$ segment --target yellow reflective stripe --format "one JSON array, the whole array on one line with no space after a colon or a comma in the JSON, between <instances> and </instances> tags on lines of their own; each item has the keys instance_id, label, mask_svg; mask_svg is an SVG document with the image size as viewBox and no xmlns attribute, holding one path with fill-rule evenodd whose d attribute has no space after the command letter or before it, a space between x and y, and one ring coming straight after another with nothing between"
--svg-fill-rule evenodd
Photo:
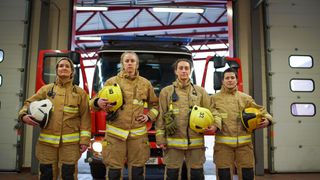
<instances>
[{"instance_id":1,"label":"yellow reflective stripe","mask_svg":"<svg viewBox=\"0 0 320 180\"><path fill-rule=\"evenodd\" d=\"M133 99L133 103L134 105L138 105L143 106L144 104L145 103L141 100Z\"/></svg>"},{"instance_id":2,"label":"yellow reflective stripe","mask_svg":"<svg viewBox=\"0 0 320 180\"><path fill-rule=\"evenodd\" d=\"M80 134L78 133L74 133L70 134L62 135L62 142L65 142L63 143L68 142L76 142L80 140Z\"/></svg>"},{"instance_id":3,"label":"yellow reflective stripe","mask_svg":"<svg viewBox=\"0 0 320 180\"><path fill-rule=\"evenodd\" d=\"M246 143L251 142L251 135L241 136L236 137L222 136L216 135L215 140L215 142L220 143L234 145L238 144L242 144Z\"/></svg>"},{"instance_id":4,"label":"yellow reflective stripe","mask_svg":"<svg viewBox=\"0 0 320 180\"><path fill-rule=\"evenodd\" d=\"M54 112L54 107L52 106L51 112Z\"/></svg>"},{"instance_id":5,"label":"yellow reflective stripe","mask_svg":"<svg viewBox=\"0 0 320 180\"><path fill-rule=\"evenodd\" d=\"M39 137L39 141L40 141L52 144L59 144L60 140L60 136L52 135L41 133L40 133Z\"/></svg>"},{"instance_id":6,"label":"yellow reflective stripe","mask_svg":"<svg viewBox=\"0 0 320 180\"><path fill-rule=\"evenodd\" d=\"M131 129L130 132L130 136L133 137L143 135L147 133L147 129L146 126L144 126L139 128L133 129Z\"/></svg>"},{"instance_id":7,"label":"yellow reflective stripe","mask_svg":"<svg viewBox=\"0 0 320 180\"><path fill-rule=\"evenodd\" d=\"M81 136L91 137L91 132L85 130L81 130L80 135Z\"/></svg>"},{"instance_id":8,"label":"yellow reflective stripe","mask_svg":"<svg viewBox=\"0 0 320 180\"><path fill-rule=\"evenodd\" d=\"M173 114L179 114L179 109L174 109L172 110Z\"/></svg>"},{"instance_id":9,"label":"yellow reflective stripe","mask_svg":"<svg viewBox=\"0 0 320 180\"><path fill-rule=\"evenodd\" d=\"M156 117L157 117L159 113L159 111L157 109L153 108L150 110L155 116Z\"/></svg>"},{"instance_id":10,"label":"yellow reflective stripe","mask_svg":"<svg viewBox=\"0 0 320 180\"><path fill-rule=\"evenodd\" d=\"M120 137L124 139L128 139L127 138L129 134L129 131L121 129L122 128L118 128L114 126L107 124L107 127L106 132L109 133L113 134Z\"/></svg>"},{"instance_id":11,"label":"yellow reflective stripe","mask_svg":"<svg viewBox=\"0 0 320 180\"><path fill-rule=\"evenodd\" d=\"M64 110L64 112L73 113L78 113L79 112L79 108L77 107L72 107L64 106L63 112Z\"/></svg>"},{"instance_id":12,"label":"yellow reflective stripe","mask_svg":"<svg viewBox=\"0 0 320 180\"><path fill-rule=\"evenodd\" d=\"M169 146L181 147L185 147L192 146L190 147L199 146L203 146L204 144L204 138L198 138L190 139L190 143L188 146L188 141L187 139L173 138L167 138L168 147Z\"/></svg>"},{"instance_id":13,"label":"yellow reflective stripe","mask_svg":"<svg viewBox=\"0 0 320 180\"><path fill-rule=\"evenodd\" d=\"M156 132L156 136L160 135L164 135L165 134L165 130L157 130Z\"/></svg>"}]
</instances>

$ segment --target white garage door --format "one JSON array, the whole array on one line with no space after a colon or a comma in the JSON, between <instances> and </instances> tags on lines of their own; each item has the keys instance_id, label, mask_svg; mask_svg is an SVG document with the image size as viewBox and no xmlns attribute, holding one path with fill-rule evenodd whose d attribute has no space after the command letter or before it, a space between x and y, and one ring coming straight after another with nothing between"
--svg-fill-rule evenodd
<instances>
[{"instance_id":1,"label":"white garage door","mask_svg":"<svg viewBox=\"0 0 320 180\"><path fill-rule=\"evenodd\" d=\"M20 98L23 87L23 76L22 67L24 67L25 49L25 35L27 31L27 26L25 22L27 15L27 1L23 0L2 0L0 3L0 57L0 119L1 123L0 128L0 171L7 171L16 170L19 165L19 158L17 149L19 140L20 139L14 127L16 124L17 114L21 104L22 96Z\"/></svg>"},{"instance_id":2,"label":"white garage door","mask_svg":"<svg viewBox=\"0 0 320 180\"><path fill-rule=\"evenodd\" d=\"M270 110L277 122L274 126L272 134L273 138L271 154L271 170L278 172L320 172L320 107L320 29L319 12L320 1L316 0L269 0L267 8L268 42L268 55L270 84L271 108Z\"/></svg>"}]
</instances>

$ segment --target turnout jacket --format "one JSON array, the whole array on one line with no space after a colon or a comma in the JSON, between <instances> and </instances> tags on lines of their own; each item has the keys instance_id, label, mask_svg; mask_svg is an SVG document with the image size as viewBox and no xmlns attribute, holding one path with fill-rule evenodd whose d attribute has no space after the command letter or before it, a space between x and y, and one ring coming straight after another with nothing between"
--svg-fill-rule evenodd
<instances>
[{"instance_id":1,"label":"turnout jacket","mask_svg":"<svg viewBox=\"0 0 320 180\"><path fill-rule=\"evenodd\" d=\"M204 135L196 132L189 128L189 120L190 112L193 106L196 105L209 109L212 113L215 120L214 124L217 128L221 128L221 119L215 109L213 109L210 103L210 98L206 91L201 87L193 84L189 81L185 86L177 79L173 84L166 87L161 90L159 98L159 102L160 112L158 120L156 122L156 140L158 145L162 144L166 144L168 148L185 149L200 148L204 147ZM165 131L166 123L164 117L165 113L169 112L169 107L171 102L172 103L174 118L177 123L178 130L171 136L168 136ZM171 101L172 100L172 96L174 89L179 99L175 102Z\"/></svg>"},{"instance_id":2,"label":"turnout jacket","mask_svg":"<svg viewBox=\"0 0 320 180\"><path fill-rule=\"evenodd\" d=\"M23 106L19 113L19 120L22 120L22 117L27 114L27 110L31 102L45 99L49 99L52 103L53 107L50 113L47 126L45 129L41 129L40 134L38 141L41 143L47 144L53 146L58 147L60 143L79 144L89 145L89 143L91 136L91 122L89 104L89 99L87 93L81 88L77 86L72 84L73 78L63 83L57 76L56 82L44 86L39 89L37 93L32 96L25 101Z\"/></svg>"},{"instance_id":3,"label":"turnout jacket","mask_svg":"<svg viewBox=\"0 0 320 180\"><path fill-rule=\"evenodd\" d=\"M144 123L139 123L136 119L139 115L144 113L146 103L148 104L149 110L147 114L148 118L153 121L157 118L158 114L158 98L155 93L152 85L149 80L143 77L139 76L137 71L135 77L131 78L129 76L125 71L120 71L116 76L112 77L105 82L105 86L110 85L117 83L120 87L122 92L123 102L122 107L117 110L117 117L112 121L107 121L106 135L108 135L124 140L128 138L136 138L147 133L146 124ZM100 110L100 108L96 106L95 102L99 96L100 90L98 95L91 99L90 103L91 107L95 110Z\"/></svg>"},{"instance_id":4,"label":"turnout jacket","mask_svg":"<svg viewBox=\"0 0 320 180\"><path fill-rule=\"evenodd\" d=\"M222 86L221 91L217 93L212 96L212 102L211 102L221 115L222 119L222 129L216 132L215 143L220 143L229 145L234 147L243 145L251 143L251 133L246 130L242 124L240 114L244 109L249 107L256 108L261 110L263 116L269 120L271 125L273 121L272 116L268 113L264 107L257 105L252 97L244 93L237 90L237 87L229 91L225 86Z\"/></svg>"}]
</instances>

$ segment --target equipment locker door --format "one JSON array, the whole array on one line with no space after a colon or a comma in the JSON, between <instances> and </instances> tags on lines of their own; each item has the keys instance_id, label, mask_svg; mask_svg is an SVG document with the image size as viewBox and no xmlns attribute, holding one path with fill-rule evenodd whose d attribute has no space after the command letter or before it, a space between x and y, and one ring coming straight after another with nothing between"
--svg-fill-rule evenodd
<instances>
[{"instance_id":1,"label":"equipment locker door","mask_svg":"<svg viewBox=\"0 0 320 180\"><path fill-rule=\"evenodd\" d=\"M320 15L319 9L320 5L320 1L316 0L297 1L291 0L269 0L266 7L267 27L267 56L269 65L270 103L270 110L274 118L277 122L273 127L271 146L270 170L277 172L320 172L320 116L319 112L320 102L320 70L320 23L319 19Z\"/></svg>"},{"instance_id":2,"label":"equipment locker door","mask_svg":"<svg viewBox=\"0 0 320 180\"><path fill-rule=\"evenodd\" d=\"M0 18L0 49L3 55L0 62L0 118L1 122L0 131L0 153L1 151L0 160L1 158L0 167L0 171L10 171L19 170L21 163L20 157L21 151L20 146L20 137L14 128L17 123L18 112L21 106L23 98L24 67L26 55L26 44L28 25L28 19L29 1L13 0L2 0L0 8L1 15Z\"/></svg>"}]
</instances>

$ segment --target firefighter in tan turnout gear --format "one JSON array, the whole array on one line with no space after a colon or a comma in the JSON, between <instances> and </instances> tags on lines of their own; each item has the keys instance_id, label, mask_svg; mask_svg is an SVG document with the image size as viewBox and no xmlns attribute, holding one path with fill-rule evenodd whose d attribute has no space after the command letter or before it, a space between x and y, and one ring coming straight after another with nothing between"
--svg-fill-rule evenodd
<instances>
[{"instance_id":1,"label":"firefighter in tan turnout gear","mask_svg":"<svg viewBox=\"0 0 320 180\"><path fill-rule=\"evenodd\" d=\"M256 128L263 128L272 124L272 117L264 108L256 104L252 97L237 90L237 81L238 77L235 69L230 68L225 70L223 74L222 87L220 92L212 96L212 103L219 112L222 118L222 129L216 132L214 150L214 161L216 165L216 171L217 179L222 180L232 180L234 169L236 164L238 179L241 180L252 180L255 178L254 171L254 156L251 133L251 128L246 129L242 122L242 121L249 120L245 123L253 124L251 123L259 119L257 118L254 113L248 112L245 113L246 109L258 109L261 113L261 119L257 123Z\"/></svg>"},{"instance_id":2,"label":"firefighter in tan turnout gear","mask_svg":"<svg viewBox=\"0 0 320 180\"><path fill-rule=\"evenodd\" d=\"M67 58L61 58L56 65L56 73L57 75L55 83L48 84L39 89L37 93L25 101L23 108L19 111L19 120L27 124L34 126L42 126L36 148L36 156L40 164L40 173L39 178L40 180L57 179L70 180L77 179L77 163L82 153L87 149L91 135L91 123L89 107L89 98L85 91L79 87L73 84L74 67L72 61ZM52 105L51 113L45 108ZM46 120L48 116L48 121L46 125L41 122ZM39 117L43 117L45 119L39 119ZM33 106L30 108L30 103Z\"/></svg>"},{"instance_id":3,"label":"firefighter in tan turnout gear","mask_svg":"<svg viewBox=\"0 0 320 180\"><path fill-rule=\"evenodd\" d=\"M205 157L204 136L201 130L199 131L192 130L189 125L190 121L190 111L193 110L197 111L198 110L202 111L202 108L210 109L210 116L215 118L213 119L207 119L213 122L204 130L213 132L221 127L221 119L216 113L212 114L213 110L210 106L210 97L204 89L190 82L190 75L192 71L192 61L185 59L178 59L174 65L174 70L177 77L176 81L172 84L162 89L160 93L159 100L160 112L159 117L156 123L156 136L157 144L163 149L164 155L164 162L166 166L165 173L165 179L172 180L181 179L180 174L182 165L185 160L189 179L199 180L204 179L203 165L205 161ZM200 113L194 112L196 117L198 113L203 117L209 116L205 111Z\"/></svg>"},{"instance_id":4,"label":"firefighter in tan turnout gear","mask_svg":"<svg viewBox=\"0 0 320 180\"><path fill-rule=\"evenodd\" d=\"M97 96L91 100L91 106L96 110L104 110L108 113L105 140L103 144L103 159L107 173L106 178L110 180L117 180L122 179L122 171L126 162L128 166L129 179L145 179L145 164L150 155L150 150L147 132L146 123L148 120L154 121L158 115L158 99L150 82L146 79L140 76L138 71L139 61L137 54L133 52L124 52L121 56L120 61L122 69L117 76L112 77L105 82L105 87L101 90L99 92ZM118 92L117 87L119 86L123 95L114 95L114 97L123 97L123 104L120 108L117 103L121 103L122 101L115 101L110 95L110 99L102 98L106 87L109 91ZM144 114L144 104L147 103L151 108L147 114ZM116 106L119 109L112 108Z\"/></svg>"}]
</instances>

